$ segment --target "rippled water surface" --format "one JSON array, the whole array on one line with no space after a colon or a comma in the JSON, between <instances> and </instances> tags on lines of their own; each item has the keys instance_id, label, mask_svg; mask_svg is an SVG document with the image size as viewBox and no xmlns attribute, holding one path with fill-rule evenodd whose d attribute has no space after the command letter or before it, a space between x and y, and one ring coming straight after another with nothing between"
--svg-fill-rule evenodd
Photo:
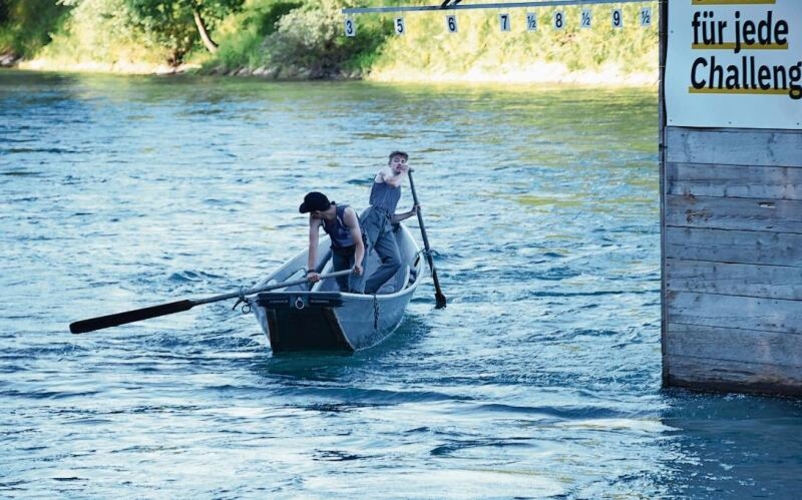
<instances>
[{"instance_id":1,"label":"rippled water surface","mask_svg":"<svg viewBox=\"0 0 802 500\"><path fill-rule=\"evenodd\" d=\"M363 83L268 83L256 80L42 75L0 71L0 446L0 497L18 498L795 498L802 486L802 405L796 400L691 393L661 389L657 95L653 90L370 85ZM249 286L306 246L306 221L296 210L306 191L320 189L339 202L365 207L371 178L393 148L408 150L447 309L434 311L434 289L429 278L419 290L400 329L383 345L352 355L273 355L254 318L222 302L151 320L77 336L67 330L71 321L183 299L213 296ZM412 206L408 189L399 208Z\"/></svg>"}]
</instances>

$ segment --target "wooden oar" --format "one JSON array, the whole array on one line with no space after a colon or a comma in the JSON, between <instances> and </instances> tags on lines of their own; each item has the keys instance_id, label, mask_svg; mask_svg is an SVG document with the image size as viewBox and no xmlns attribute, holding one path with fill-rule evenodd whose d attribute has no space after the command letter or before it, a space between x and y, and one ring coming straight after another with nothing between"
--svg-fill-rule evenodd
<instances>
[{"instance_id":1,"label":"wooden oar","mask_svg":"<svg viewBox=\"0 0 802 500\"><path fill-rule=\"evenodd\" d=\"M412 176L412 168L408 172L408 173L412 195L415 205L418 206L417 216L423 240L428 263L432 273L433 282L435 287L436 308L438 309L446 307L447 301L441 290L439 282L431 253L429 244L417 195L416 193Z\"/></svg>"},{"instance_id":2,"label":"wooden oar","mask_svg":"<svg viewBox=\"0 0 802 500\"><path fill-rule=\"evenodd\" d=\"M272 290L307 283L308 279L304 278L297 280L273 284L242 291L228 293L212 297L195 300L183 300L155 306L114 314L78 321L70 324L70 331L74 334L79 334L121 325L185 311L190 309L197 305L206 304L251 295ZM350 274L352 270L349 269L320 275L320 279L327 279Z\"/></svg>"}]
</instances>

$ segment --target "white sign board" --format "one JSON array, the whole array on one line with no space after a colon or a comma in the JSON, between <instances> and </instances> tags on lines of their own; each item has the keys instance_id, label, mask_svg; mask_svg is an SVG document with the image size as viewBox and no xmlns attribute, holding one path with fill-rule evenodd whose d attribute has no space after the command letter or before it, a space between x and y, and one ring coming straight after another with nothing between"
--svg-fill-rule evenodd
<instances>
[{"instance_id":1,"label":"white sign board","mask_svg":"<svg viewBox=\"0 0 802 500\"><path fill-rule=\"evenodd\" d=\"M670 0L668 4L668 40L665 79L667 122L668 126L802 129L802 0Z\"/></svg>"}]
</instances>

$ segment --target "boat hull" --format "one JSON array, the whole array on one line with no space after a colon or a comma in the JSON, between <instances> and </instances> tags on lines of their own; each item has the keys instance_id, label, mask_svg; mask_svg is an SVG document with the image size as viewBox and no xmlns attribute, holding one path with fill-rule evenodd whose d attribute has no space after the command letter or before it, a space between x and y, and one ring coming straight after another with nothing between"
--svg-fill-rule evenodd
<instances>
[{"instance_id":1,"label":"boat hull","mask_svg":"<svg viewBox=\"0 0 802 500\"><path fill-rule=\"evenodd\" d=\"M381 342L396 330L404 317L405 311L418 285L421 268L420 252L408 229L400 224L394 233L402 258L402 267L376 295L344 293L338 291L334 280L322 281L310 289L305 286L297 286L290 289L261 293L247 300L269 340L273 353L301 351L355 351L371 347ZM286 281L295 266L302 266L306 259L306 252L302 252L263 282ZM372 255L369 259L367 269L375 269L379 266L378 256ZM324 273L331 270L327 256L318 266ZM322 242L318 255L327 251Z\"/></svg>"}]
</instances>

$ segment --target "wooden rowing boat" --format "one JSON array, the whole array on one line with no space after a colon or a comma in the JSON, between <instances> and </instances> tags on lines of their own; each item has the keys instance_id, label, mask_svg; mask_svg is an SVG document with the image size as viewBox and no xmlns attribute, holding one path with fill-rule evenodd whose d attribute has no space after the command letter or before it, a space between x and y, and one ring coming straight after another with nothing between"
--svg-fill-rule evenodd
<instances>
[{"instance_id":1,"label":"wooden rowing boat","mask_svg":"<svg viewBox=\"0 0 802 500\"><path fill-rule=\"evenodd\" d=\"M322 280L312 286L306 283L297 284L248 297L247 302L270 341L271 348L274 353L298 351L325 350L357 351L377 345L394 332L401 323L405 310L420 282L422 266L419 247L404 223L397 223L393 232L398 246L402 264L396 274L374 295L369 295L340 292L334 279ZM305 276L308 250L304 250L259 283L254 288L268 287L274 284L297 281ZM317 254L316 270L324 274L332 271L328 236L321 239ZM368 275L380 265L379 256L374 252L369 252L366 268Z\"/></svg>"}]
</instances>

